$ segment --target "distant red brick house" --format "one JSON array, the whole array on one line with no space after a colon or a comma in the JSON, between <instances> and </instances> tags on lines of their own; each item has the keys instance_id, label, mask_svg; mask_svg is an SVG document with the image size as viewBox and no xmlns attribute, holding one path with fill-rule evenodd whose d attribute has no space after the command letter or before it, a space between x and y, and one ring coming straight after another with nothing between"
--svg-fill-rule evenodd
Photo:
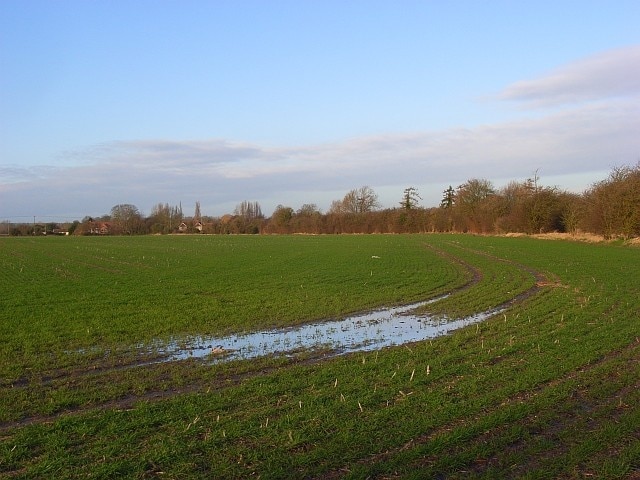
<instances>
[{"instance_id":1,"label":"distant red brick house","mask_svg":"<svg viewBox=\"0 0 640 480\"><path fill-rule=\"evenodd\" d=\"M112 226L110 222L92 222L89 226L89 233L92 234L105 235L109 234L112 230Z\"/></svg>"}]
</instances>

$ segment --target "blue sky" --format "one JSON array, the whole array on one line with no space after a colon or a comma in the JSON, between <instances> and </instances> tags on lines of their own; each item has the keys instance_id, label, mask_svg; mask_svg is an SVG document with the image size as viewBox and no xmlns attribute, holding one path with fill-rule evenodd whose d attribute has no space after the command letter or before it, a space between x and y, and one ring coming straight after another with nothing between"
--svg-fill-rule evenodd
<instances>
[{"instance_id":1,"label":"blue sky","mask_svg":"<svg viewBox=\"0 0 640 480\"><path fill-rule=\"evenodd\" d=\"M445 188L472 178L490 179L497 188L512 180L524 180L537 172L543 184L579 192L605 177L613 166L636 164L640 158L640 2L634 1L304 1L53 1L3 0L0 12L0 220L33 217L72 219L105 214L117 203L133 203L146 215L156 203L181 204L188 215L199 200L204 215L228 214L243 200L258 201L268 215L278 203L298 209L303 203L316 203L323 211L352 188L371 185L385 207L396 207L406 186L417 187L424 206L437 206Z\"/></svg>"}]
</instances>

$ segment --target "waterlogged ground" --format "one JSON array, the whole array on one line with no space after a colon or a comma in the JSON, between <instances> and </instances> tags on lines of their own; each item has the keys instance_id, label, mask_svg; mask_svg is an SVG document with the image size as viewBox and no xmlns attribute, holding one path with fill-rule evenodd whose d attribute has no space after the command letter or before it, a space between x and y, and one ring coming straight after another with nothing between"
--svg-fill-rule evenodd
<instances>
[{"instance_id":1,"label":"waterlogged ground","mask_svg":"<svg viewBox=\"0 0 640 480\"><path fill-rule=\"evenodd\" d=\"M323 351L328 356L372 350L435 338L472 324L480 322L499 312L498 308L456 320L451 320L443 316L434 317L412 313L417 309L447 296L434 300L379 310L338 320L308 324L293 328L254 332L245 334L222 337L194 337L186 341L174 342L167 347L168 360L178 360L193 357L207 359L214 363L231 360L245 360L270 355L287 355L302 351Z\"/></svg>"},{"instance_id":2,"label":"waterlogged ground","mask_svg":"<svg viewBox=\"0 0 640 480\"><path fill-rule=\"evenodd\" d=\"M267 356L289 356L300 352L319 353L326 357L373 350L427 340L448 334L472 324L476 324L502 312L508 306L520 302L534 293L546 282L546 278L540 273L521 265L510 263L512 267L536 279L536 284L523 292L515 293L498 305L460 318L452 319L445 314L431 315L416 312L427 306L449 298L451 293L417 303L380 309L340 319L312 323L287 328L253 332L220 337L210 336L195 336L174 341L160 349L170 362L189 358L202 358L211 363L219 363L232 360L244 360ZM470 289L482 280L483 273L460 259L455 260L470 272L471 278L467 283L457 289L457 293Z\"/></svg>"}]
</instances>

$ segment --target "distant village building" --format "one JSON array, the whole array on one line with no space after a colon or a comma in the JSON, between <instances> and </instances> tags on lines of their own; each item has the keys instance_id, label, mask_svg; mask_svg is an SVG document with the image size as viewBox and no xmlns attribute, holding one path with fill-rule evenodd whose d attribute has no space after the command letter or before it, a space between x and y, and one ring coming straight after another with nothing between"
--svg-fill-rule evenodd
<instances>
[{"instance_id":1,"label":"distant village building","mask_svg":"<svg viewBox=\"0 0 640 480\"><path fill-rule=\"evenodd\" d=\"M89 233L91 234L104 235L108 235L112 230L110 222L91 222L89 226Z\"/></svg>"},{"instance_id":2,"label":"distant village building","mask_svg":"<svg viewBox=\"0 0 640 480\"><path fill-rule=\"evenodd\" d=\"M188 224L186 222L182 222L178 227L178 232L181 233L188 233L190 229ZM197 221L193 223L193 229L199 232L203 232L204 225L201 221Z\"/></svg>"}]
</instances>

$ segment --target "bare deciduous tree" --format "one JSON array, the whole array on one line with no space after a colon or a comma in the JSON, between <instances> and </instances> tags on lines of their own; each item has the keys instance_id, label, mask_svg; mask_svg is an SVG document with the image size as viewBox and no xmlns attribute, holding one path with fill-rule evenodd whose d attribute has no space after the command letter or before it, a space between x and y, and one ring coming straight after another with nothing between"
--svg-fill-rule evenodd
<instances>
[{"instance_id":1,"label":"bare deciduous tree","mask_svg":"<svg viewBox=\"0 0 640 480\"><path fill-rule=\"evenodd\" d=\"M234 214L249 220L258 219L264 218L261 208L257 201L254 202L244 201L235 207Z\"/></svg>"},{"instance_id":2,"label":"bare deciduous tree","mask_svg":"<svg viewBox=\"0 0 640 480\"><path fill-rule=\"evenodd\" d=\"M118 234L119 233L128 235L140 233L143 233L143 224L142 217L138 209L135 205L127 204L120 204L115 206L111 210L111 220Z\"/></svg>"},{"instance_id":3,"label":"bare deciduous tree","mask_svg":"<svg viewBox=\"0 0 640 480\"><path fill-rule=\"evenodd\" d=\"M202 218L201 215L200 202L198 201L197 200L195 204L195 208L194 219L193 217L194 222L200 222Z\"/></svg>"},{"instance_id":4,"label":"bare deciduous tree","mask_svg":"<svg viewBox=\"0 0 640 480\"><path fill-rule=\"evenodd\" d=\"M365 213L373 211L379 208L378 196L372 188L368 186L363 186L359 188L349 191L342 200L341 202L334 201L331 206L330 212L335 213Z\"/></svg>"}]
</instances>

